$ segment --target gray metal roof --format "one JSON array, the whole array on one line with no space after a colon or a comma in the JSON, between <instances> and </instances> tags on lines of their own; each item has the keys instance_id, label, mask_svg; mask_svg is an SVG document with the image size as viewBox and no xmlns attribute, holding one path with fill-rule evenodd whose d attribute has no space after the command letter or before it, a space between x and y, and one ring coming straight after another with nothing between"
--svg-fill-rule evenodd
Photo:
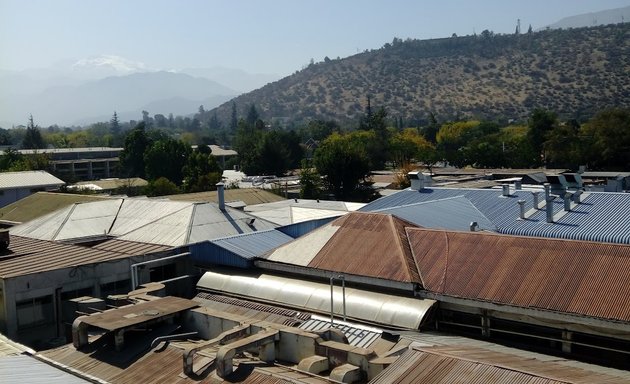
<instances>
[{"instance_id":1,"label":"gray metal roof","mask_svg":"<svg viewBox=\"0 0 630 384\"><path fill-rule=\"evenodd\" d=\"M383 331L367 327L362 327L356 324L352 324L340 322L333 323L333 328L340 330L346 337L350 345L367 349L373 343L380 338ZM298 328L309 331L320 331L325 330L331 327L330 319L317 318L316 315L299 325Z\"/></svg>"},{"instance_id":2,"label":"gray metal roof","mask_svg":"<svg viewBox=\"0 0 630 384\"><path fill-rule=\"evenodd\" d=\"M412 211L422 209L421 203L442 201L441 204L446 204L449 217L456 214L457 208L462 206L462 201L452 197L465 197L484 216L494 225L499 233L518 235L608 242L630 244L630 193L591 192L582 194L582 203L571 205L571 211L565 212L562 198L556 197L553 202L554 223L547 223L545 208L533 210L533 196L531 191L511 189L509 196L502 196L502 190L490 189L424 188L422 191L407 189L392 195L383 197L363 207L361 211L382 211L405 207ZM519 200L525 200L525 208L528 213L526 220L520 220ZM540 192L539 200L544 202L544 193ZM456 225L445 229L459 229ZM404 213L413 217L416 213ZM446 224L458 224L447 220ZM426 222L424 226L429 226L430 222Z\"/></svg>"},{"instance_id":3,"label":"gray metal roof","mask_svg":"<svg viewBox=\"0 0 630 384\"><path fill-rule=\"evenodd\" d=\"M276 228L274 224L228 207L222 212L215 203L197 203L163 200L123 198L75 204L69 207L12 228L10 234L43 240L70 241L93 237L111 237L130 241L171 246L177 246L244 233Z\"/></svg>"},{"instance_id":4,"label":"gray metal roof","mask_svg":"<svg viewBox=\"0 0 630 384\"><path fill-rule=\"evenodd\" d=\"M0 172L0 190L8 189L25 188L52 187L58 187L64 185L65 182L45 171L25 171L21 172Z\"/></svg>"},{"instance_id":5,"label":"gray metal roof","mask_svg":"<svg viewBox=\"0 0 630 384\"><path fill-rule=\"evenodd\" d=\"M107 152L116 151L121 152L124 148L117 147L82 147L80 148L56 148L34 149L24 149L18 150L19 153L27 155L34 154L49 154L72 153Z\"/></svg>"},{"instance_id":6,"label":"gray metal roof","mask_svg":"<svg viewBox=\"0 0 630 384\"><path fill-rule=\"evenodd\" d=\"M40 361L30 356L24 355L18 356L9 356L0 358L0 383L7 384L76 384L91 383L85 380Z\"/></svg>"}]
</instances>

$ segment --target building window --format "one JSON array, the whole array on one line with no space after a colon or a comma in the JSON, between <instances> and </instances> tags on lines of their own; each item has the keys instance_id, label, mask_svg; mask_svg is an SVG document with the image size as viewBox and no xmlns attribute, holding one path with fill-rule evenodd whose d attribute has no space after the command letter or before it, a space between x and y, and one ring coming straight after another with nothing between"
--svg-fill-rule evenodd
<instances>
[{"instance_id":1,"label":"building window","mask_svg":"<svg viewBox=\"0 0 630 384\"><path fill-rule=\"evenodd\" d=\"M36 326L51 323L55 320L52 295L50 295L21 301L16 303L16 308L18 324L18 328L22 329Z\"/></svg>"}]
</instances>

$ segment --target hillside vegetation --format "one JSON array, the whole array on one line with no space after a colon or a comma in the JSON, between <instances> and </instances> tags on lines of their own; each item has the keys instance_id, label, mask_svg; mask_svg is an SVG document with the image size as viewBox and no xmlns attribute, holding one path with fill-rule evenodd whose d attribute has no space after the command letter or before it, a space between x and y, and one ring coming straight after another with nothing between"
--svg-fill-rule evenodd
<instances>
[{"instance_id":1,"label":"hillside vegetation","mask_svg":"<svg viewBox=\"0 0 630 384\"><path fill-rule=\"evenodd\" d=\"M441 121L469 118L510 120L524 120L537 107L556 112L560 117L585 120L606 107L630 107L630 23L598 27L498 35L486 30L479 35L428 40L395 40L382 48L345 58L314 63L290 76L232 100L241 112L254 103L264 121L278 120L298 122L310 119L356 120L364 112L367 95L371 97L372 105L387 108L389 116L404 119L407 124L424 123L431 112ZM216 111L221 120L229 121L232 101L221 105Z\"/></svg>"}]
</instances>

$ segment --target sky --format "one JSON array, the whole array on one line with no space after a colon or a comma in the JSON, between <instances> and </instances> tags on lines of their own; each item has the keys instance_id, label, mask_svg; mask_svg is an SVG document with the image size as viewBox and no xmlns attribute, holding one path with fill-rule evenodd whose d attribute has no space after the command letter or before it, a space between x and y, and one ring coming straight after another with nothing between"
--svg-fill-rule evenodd
<instances>
[{"instance_id":1,"label":"sky","mask_svg":"<svg viewBox=\"0 0 630 384\"><path fill-rule=\"evenodd\" d=\"M49 67L61 63L102 55L114 55L145 64L148 68L167 70L190 68L229 67L256 73L288 75L308 64L310 60L322 61L326 55L330 58L346 57L368 49L378 49L395 37L424 39L479 33L486 29L499 33L513 33L519 18L523 32L531 25L535 30L569 16L630 5L630 0L412 0L224 0L0 0L0 69L17 70Z\"/></svg>"}]
</instances>

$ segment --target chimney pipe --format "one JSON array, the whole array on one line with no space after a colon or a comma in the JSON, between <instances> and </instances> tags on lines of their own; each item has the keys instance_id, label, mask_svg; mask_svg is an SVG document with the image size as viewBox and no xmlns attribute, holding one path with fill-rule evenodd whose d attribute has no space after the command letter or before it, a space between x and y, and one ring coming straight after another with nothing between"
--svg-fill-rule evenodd
<instances>
[{"instance_id":1,"label":"chimney pipe","mask_svg":"<svg viewBox=\"0 0 630 384\"><path fill-rule=\"evenodd\" d=\"M553 215L553 203L554 197L549 197L546 201L546 219L548 223L552 223L554 222Z\"/></svg>"},{"instance_id":2,"label":"chimney pipe","mask_svg":"<svg viewBox=\"0 0 630 384\"><path fill-rule=\"evenodd\" d=\"M216 184L218 193L218 202L219 208L221 211L225 211L225 207L224 188L224 183L220 182Z\"/></svg>"},{"instance_id":3,"label":"chimney pipe","mask_svg":"<svg viewBox=\"0 0 630 384\"><path fill-rule=\"evenodd\" d=\"M509 189L510 185L508 184L502 184L502 195L506 197L510 196L510 192Z\"/></svg>"},{"instance_id":4,"label":"chimney pipe","mask_svg":"<svg viewBox=\"0 0 630 384\"><path fill-rule=\"evenodd\" d=\"M520 211L520 219L525 219L525 200L518 200L519 207Z\"/></svg>"},{"instance_id":5,"label":"chimney pipe","mask_svg":"<svg viewBox=\"0 0 630 384\"><path fill-rule=\"evenodd\" d=\"M469 227L471 232L475 232L477 227L478 227L478 223L475 221L472 222L471 221Z\"/></svg>"},{"instance_id":6,"label":"chimney pipe","mask_svg":"<svg viewBox=\"0 0 630 384\"><path fill-rule=\"evenodd\" d=\"M545 201L549 201L550 197L550 191L551 187L549 183L544 183Z\"/></svg>"},{"instance_id":7,"label":"chimney pipe","mask_svg":"<svg viewBox=\"0 0 630 384\"><path fill-rule=\"evenodd\" d=\"M571 211L571 198L572 194L568 192L565 192L563 197L564 199L564 210L567 212Z\"/></svg>"},{"instance_id":8,"label":"chimney pipe","mask_svg":"<svg viewBox=\"0 0 630 384\"><path fill-rule=\"evenodd\" d=\"M515 183L515 190L521 190L522 188L522 180L516 180Z\"/></svg>"},{"instance_id":9,"label":"chimney pipe","mask_svg":"<svg viewBox=\"0 0 630 384\"><path fill-rule=\"evenodd\" d=\"M538 210L539 208L539 196L540 192L538 191L533 191L531 192L533 196L533 201L534 209Z\"/></svg>"}]
</instances>

